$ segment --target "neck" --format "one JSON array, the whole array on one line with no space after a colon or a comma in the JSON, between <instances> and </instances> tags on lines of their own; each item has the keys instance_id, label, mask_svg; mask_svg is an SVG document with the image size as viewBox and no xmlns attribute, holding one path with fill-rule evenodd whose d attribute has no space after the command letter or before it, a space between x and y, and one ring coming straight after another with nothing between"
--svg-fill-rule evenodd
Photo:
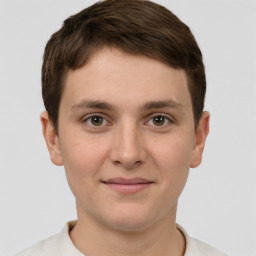
<instances>
[{"instance_id":1,"label":"neck","mask_svg":"<svg viewBox=\"0 0 256 256\"><path fill-rule=\"evenodd\" d=\"M142 230L134 231L125 231L113 229L95 220L94 219L78 210L78 219L76 224L70 233L71 239L76 247L84 254L90 256L98 255L105 256L126 256L130 255L137 256L137 255L144 256L162 255L163 256L183 256L185 249L185 239L181 232L176 227L175 216L166 219L160 220L156 223Z\"/></svg>"}]
</instances>

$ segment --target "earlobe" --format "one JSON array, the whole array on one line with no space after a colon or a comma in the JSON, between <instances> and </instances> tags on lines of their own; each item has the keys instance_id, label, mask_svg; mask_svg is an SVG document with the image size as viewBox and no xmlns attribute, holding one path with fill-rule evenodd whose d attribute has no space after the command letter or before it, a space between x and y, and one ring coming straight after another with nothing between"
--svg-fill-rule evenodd
<instances>
[{"instance_id":1,"label":"earlobe","mask_svg":"<svg viewBox=\"0 0 256 256\"><path fill-rule=\"evenodd\" d=\"M40 118L42 126L42 130L45 141L50 155L51 160L54 164L59 166L62 165L63 165L62 158L60 150L59 139L57 135L54 127L51 120L50 121L48 113L49 112L45 111L41 113Z\"/></svg>"},{"instance_id":2,"label":"earlobe","mask_svg":"<svg viewBox=\"0 0 256 256\"><path fill-rule=\"evenodd\" d=\"M195 138L195 142L193 150L192 158L190 163L190 167L193 168L199 166L202 160L202 157L205 144L207 136L209 132L209 122L210 116L209 112L205 111L206 112L203 112L202 116L198 124L196 131Z\"/></svg>"}]
</instances>

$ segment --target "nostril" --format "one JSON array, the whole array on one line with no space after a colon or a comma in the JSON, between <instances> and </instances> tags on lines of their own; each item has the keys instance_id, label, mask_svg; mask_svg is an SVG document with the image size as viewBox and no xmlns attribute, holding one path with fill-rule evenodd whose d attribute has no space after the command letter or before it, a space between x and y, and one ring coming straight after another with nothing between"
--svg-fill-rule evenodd
<instances>
[{"instance_id":1,"label":"nostril","mask_svg":"<svg viewBox=\"0 0 256 256\"><path fill-rule=\"evenodd\" d=\"M139 165L143 162L141 161L137 161L133 164L135 165Z\"/></svg>"},{"instance_id":2,"label":"nostril","mask_svg":"<svg viewBox=\"0 0 256 256\"><path fill-rule=\"evenodd\" d=\"M125 138L121 140L119 138L113 145L110 152L109 153L109 158L111 161L115 166L122 166L127 169L131 169L136 167L142 164L146 159L146 155L145 149L142 144L137 141L135 144L135 137L134 139L125 137Z\"/></svg>"},{"instance_id":3,"label":"nostril","mask_svg":"<svg viewBox=\"0 0 256 256\"><path fill-rule=\"evenodd\" d=\"M116 160L117 161L113 161L114 165L118 166L119 165L120 165L127 169L131 169L136 167L142 163L142 161L128 162L124 162Z\"/></svg>"},{"instance_id":4,"label":"nostril","mask_svg":"<svg viewBox=\"0 0 256 256\"><path fill-rule=\"evenodd\" d=\"M119 161L114 161L115 166L116 165L120 165L122 163Z\"/></svg>"}]
</instances>

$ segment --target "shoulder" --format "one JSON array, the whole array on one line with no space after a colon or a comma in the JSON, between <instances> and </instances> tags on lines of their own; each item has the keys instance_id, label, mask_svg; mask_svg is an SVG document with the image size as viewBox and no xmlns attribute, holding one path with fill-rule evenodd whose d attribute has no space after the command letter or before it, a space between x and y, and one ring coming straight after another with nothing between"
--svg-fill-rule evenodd
<instances>
[{"instance_id":1,"label":"shoulder","mask_svg":"<svg viewBox=\"0 0 256 256\"><path fill-rule=\"evenodd\" d=\"M186 242L186 250L184 256L195 256L193 255L200 256L226 256L228 255L215 248L203 242L193 238L189 237L185 230L179 225L177 225L177 228L181 231L185 238Z\"/></svg>"},{"instance_id":2,"label":"shoulder","mask_svg":"<svg viewBox=\"0 0 256 256\"><path fill-rule=\"evenodd\" d=\"M70 255L76 256L80 256L84 255L80 253L73 244L70 238L69 233L70 228L74 227L75 222L71 221L66 224L61 232L48 238L43 240L28 248L14 255L15 256L56 256L63 255L61 256Z\"/></svg>"},{"instance_id":3,"label":"shoulder","mask_svg":"<svg viewBox=\"0 0 256 256\"><path fill-rule=\"evenodd\" d=\"M27 248L20 252L14 255L15 256L41 256L49 255L53 255L57 254L53 251L56 251L56 246L59 236L59 234L57 234L50 237L39 242L28 248Z\"/></svg>"},{"instance_id":4,"label":"shoulder","mask_svg":"<svg viewBox=\"0 0 256 256\"><path fill-rule=\"evenodd\" d=\"M187 255L187 250L184 256L196 255L208 256L227 256L226 254L215 248L203 242L196 239L192 238L189 237L187 241L187 248L189 248L188 253ZM193 251L193 255L192 253Z\"/></svg>"}]
</instances>

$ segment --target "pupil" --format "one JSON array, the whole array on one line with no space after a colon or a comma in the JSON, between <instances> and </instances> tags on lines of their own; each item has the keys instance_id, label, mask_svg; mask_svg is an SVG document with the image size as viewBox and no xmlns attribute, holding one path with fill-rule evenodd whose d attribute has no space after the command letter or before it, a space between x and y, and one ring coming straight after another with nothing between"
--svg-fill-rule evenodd
<instances>
[{"instance_id":1,"label":"pupil","mask_svg":"<svg viewBox=\"0 0 256 256\"><path fill-rule=\"evenodd\" d=\"M159 116L155 117L154 117L153 121L155 125L159 126L164 124L165 120L165 117Z\"/></svg>"},{"instance_id":2,"label":"pupil","mask_svg":"<svg viewBox=\"0 0 256 256\"><path fill-rule=\"evenodd\" d=\"M98 126L102 124L103 122L103 118L98 116L94 116L93 118L92 116L92 124L96 126Z\"/></svg>"}]
</instances>

